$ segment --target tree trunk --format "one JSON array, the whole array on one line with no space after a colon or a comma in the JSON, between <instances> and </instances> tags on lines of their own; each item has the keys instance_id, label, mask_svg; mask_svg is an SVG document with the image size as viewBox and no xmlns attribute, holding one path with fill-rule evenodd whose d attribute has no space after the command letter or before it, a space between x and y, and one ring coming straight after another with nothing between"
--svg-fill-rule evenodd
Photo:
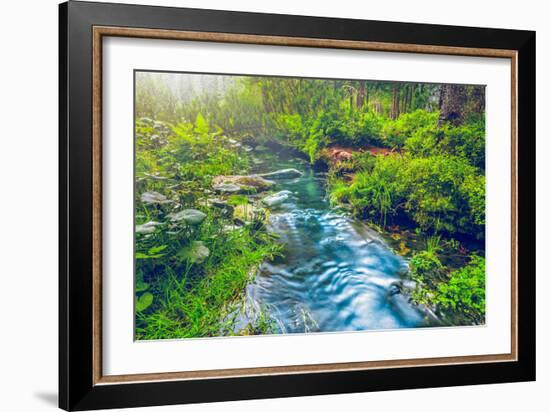
<instances>
[{"instance_id":1,"label":"tree trunk","mask_svg":"<svg viewBox=\"0 0 550 412\"><path fill-rule=\"evenodd\" d=\"M399 116L400 110L399 102L400 92L400 85L396 83L393 84L392 93L392 103L390 115L390 118L394 120Z\"/></svg>"},{"instance_id":2,"label":"tree trunk","mask_svg":"<svg viewBox=\"0 0 550 412\"><path fill-rule=\"evenodd\" d=\"M447 122L455 126L462 124L464 120L464 112L466 100L466 91L464 86L460 85L442 85L440 91L440 97L439 101L440 113L438 125L441 126Z\"/></svg>"},{"instance_id":3,"label":"tree trunk","mask_svg":"<svg viewBox=\"0 0 550 412\"><path fill-rule=\"evenodd\" d=\"M402 113L406 113L407 111L407 107L408 87L409 87L406 83L403 87L401 99L401 104L400 108L401 108L400 112Z\"/></svg>"},{"instance_id":4,"label":"tree trunk","mask_svg":"<svg viewBox=\"0 0 550 412\"><path fill-rule=\"evenodd\" d=\"M365 101L365 81L363 81L365 80L359 81L359 86L356 99L356 107L358 111L362 111Z\"/></svg>"},{"instance_id":5,"label":"tree trunk","mask_svg":"<svg viewBox=\"0 0 550 412\"><path fill-rule=\"evenodd\" d=\"M481 115L485 112L485 87L483 86L474 86L472 93L472 97L474 101L473 105L473 109L476 114Z\"/></svg>"}]
</instances>

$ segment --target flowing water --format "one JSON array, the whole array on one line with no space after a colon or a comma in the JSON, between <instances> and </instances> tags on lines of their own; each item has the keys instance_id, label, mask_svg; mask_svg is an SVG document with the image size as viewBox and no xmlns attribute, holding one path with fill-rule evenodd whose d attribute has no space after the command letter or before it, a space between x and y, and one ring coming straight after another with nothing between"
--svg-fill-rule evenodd
<instances>
[{"instance_id":1,"label":"flowing water","mask_svg":"<svg viewBox=\"0 0 550 412\"><path fill-rule=\"evenodd\" d=\"M425 324L424 315L402 295L396 292L394 283L402 279L408 269L406 260L393 252L376 232L342 212L331 208L326 197L325 176L314 171L308 163L285 151L256 155L256 174L291 167L304 172L300 178L277 180L276 190L288 190L294 194L286 202L272 209L268 229L279 236L284 246L283 256L271 262L263 262L254 281L247 288L248 305L267 312L276 323L279 333L300 333L318 331L344 331L400 328L421 326Z\"/></svg>"}]
</instances>

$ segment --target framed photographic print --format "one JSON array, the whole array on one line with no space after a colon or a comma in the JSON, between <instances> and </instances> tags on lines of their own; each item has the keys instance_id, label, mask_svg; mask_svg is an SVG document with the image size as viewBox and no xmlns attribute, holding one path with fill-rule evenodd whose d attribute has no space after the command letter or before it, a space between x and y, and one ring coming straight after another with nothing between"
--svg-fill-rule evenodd
<instances>
[{"instance_id":1,"label":"framed photographic print","mask_svg":"<svg viewBox=\"0 0 550 412\"><path fill-rule=\"evenodd\" d=\"M81 2L60 5L60 408L78 410L535 380L535 33L523 31Z\"/></svg>"}]
</instances>

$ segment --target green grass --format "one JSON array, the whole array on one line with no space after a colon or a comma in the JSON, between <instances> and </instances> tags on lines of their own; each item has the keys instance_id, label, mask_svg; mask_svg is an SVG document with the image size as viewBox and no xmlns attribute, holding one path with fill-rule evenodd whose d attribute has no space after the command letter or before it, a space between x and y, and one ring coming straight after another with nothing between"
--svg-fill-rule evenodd
<instances>
[{"instance_id":1,"label":"green grass","mask_svg":"<svg viewBox=\"0 0 550 412\"><path fill-rule=\"evenodd\" d=\"M257 267L263 260L272 258L279 250L266 233L258 232L253 233L248 229L242 229L230 236L211 241L211 255L196 274L192 265L188 265L183 273L178 274L168 265L164 265L164 274L154 281L151 289L158 298L156 304L147 312L138 314L136 333L138 339L156 339L202 337L238 334L232 329L231 304L243 300L243 291L254 275ZM263 321L263 325L250 326L256 329L260 328L265 334L267 323Z\"/></svg>"}]
</instances>

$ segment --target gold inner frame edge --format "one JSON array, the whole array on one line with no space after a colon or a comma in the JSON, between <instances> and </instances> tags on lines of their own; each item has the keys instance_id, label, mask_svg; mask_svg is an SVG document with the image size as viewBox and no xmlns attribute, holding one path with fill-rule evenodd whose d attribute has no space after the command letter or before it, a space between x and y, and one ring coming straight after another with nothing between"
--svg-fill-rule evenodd
<instances>
[{"instance_id":1,"label":"gold inner frame edge","mask_svg":"<svg viewBox=\"0 0 550 412\"><path fill-rule=\"evenodd\" d=\"M517 361L518 346L517 325L518 297L517 272L518 245L517 238L517 207L518 185L517 158L517 51L513 50L443 46L313 38L256 35L228 33L168 30L105 26L94 26L92 46L92 88L93 92L92 111L92 172L93 208L92 212L93 244L92 258L93 310L93 385L182 380L210 379L308 373L320 373L395 368ZM102 211L102 41L105 36L118 37L197 41L299 47L309 47L374 51L501 58L511 59L511 142L512 146L511 165L512 198L511 203L511 223L512 227L511 256L511 354L501 354L462 356L319 364L190 371L134 374L126 375L103 375L102 369Z\"/></svg>"}]
</instances>

